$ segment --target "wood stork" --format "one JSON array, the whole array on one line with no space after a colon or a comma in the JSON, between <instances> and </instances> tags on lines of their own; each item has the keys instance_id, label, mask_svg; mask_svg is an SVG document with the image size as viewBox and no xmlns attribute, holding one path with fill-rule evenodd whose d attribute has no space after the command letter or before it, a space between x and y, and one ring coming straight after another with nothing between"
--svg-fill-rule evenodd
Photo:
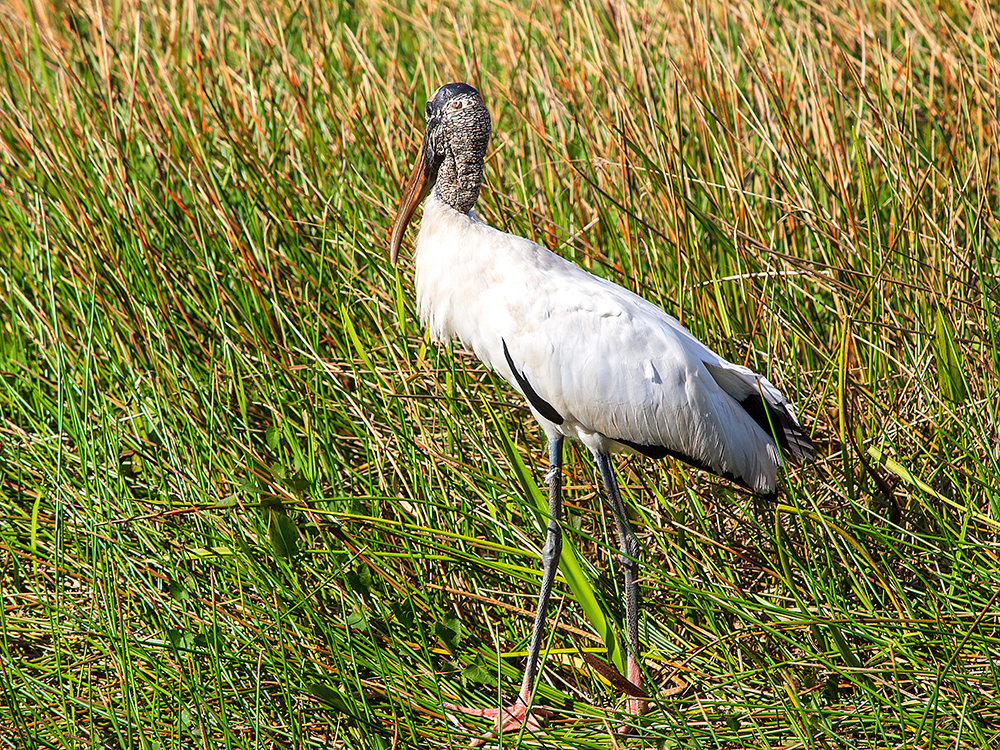
<instances>
[{"instance_id":1,"label":"wood stork","mask_svg":"<svg viewBox=\"0 0 1000 750\"><path fill-rule=\"evenodd\" d=\"M450 83L437 90L426 106L426 126L421 153L406 186L392 226L389 257L395 265L404 231L418 204L426 198L415 254L416 297L420 318L435 341L459 340L522 395L547 436L549 511L541 589L519 698L507 708L458 710L495 719L494 730L472 744L481 744L498 732L537 727L544 709L529 709L549 598L561 552L562 447L564 438L577 439L592 451L615 517L625 575L626 632L628 647L628 680L641 690L638 629L638 574L640 546L629 525L610 457L613 452L636 452L655 458L670 456L765 495L774 494L782 457L809 458L814 451L785 398L767 379L716 355L666 312L620 286L589 273L538 244L483 224L473 209L480 192L491 121L479 92L465 83ZM630 699L629 711L641 715L648 705L642 699Z\"/></svg>"}]
</instances>

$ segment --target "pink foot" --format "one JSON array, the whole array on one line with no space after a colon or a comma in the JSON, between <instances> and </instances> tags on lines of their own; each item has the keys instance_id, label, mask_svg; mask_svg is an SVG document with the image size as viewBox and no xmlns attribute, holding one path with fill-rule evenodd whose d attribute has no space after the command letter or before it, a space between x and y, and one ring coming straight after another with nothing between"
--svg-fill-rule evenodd
<instances>
[{"instance_id":1,"label":"pink foot","mask_svg":"<svg viewBox=\"0 0 1000 750\"><path fill-rule=\"evenodd\" d=\"M628 711L632 716L637 718L647 713L650 706L649 701L642 699L631 698L627 702ZM637 728L630 725L622 725L615 728L615 733L624 736L634 736L638 734Z\"/></svg>"},{"instance_id":2,"label":"pink foot","mask_svg":"<svg viewBox=\"0 0 1000 750\"><path fill-rule=\"evenodd\" d=\"M517 735L522 729L529 733L537 731L541 728L541 720L550 718L554 712L540 706L533 706L529 709L519 697L513 704L502 709L498 708L480 709L459 706L452 704L444 704L446 709L467 715L494 719L493 729L473 741L470 746L474 748L482 746L499 735Z\"/></svg>"},{"instance_id":3,"label":"pink foot","mask_svg":"<svg viewBox=\"0 0 1000 750\"><path fill-rule=\"evenodd\" d=\"M633 717L637 718L647 713L650 705L642 688L642 675L641 668L636 660L630 654L628 662L628 682L631 689L627 691L630 697L627 702L628 711ZM624 735L634 735L638 733L635 727L624 725L617 728L616 733Z\"/></svg>"},{"instance_id":4,"label":"pink foot","mask_svg":"<svg viewBox=\"0 0 1000 750\"><path fill-rule=\"evenodd\" d=\"M627 705L628 713L637 718L647 713L650 707L648 696L642 688L642 671L638 662L630 655L628 661L628 678L622 675L616 667L592 654L581 651L580 656L589 666L628 696ZM635 734L635 728L624 725L616 728L615 733L627 735Z\"/></svg>"}]
</instances>

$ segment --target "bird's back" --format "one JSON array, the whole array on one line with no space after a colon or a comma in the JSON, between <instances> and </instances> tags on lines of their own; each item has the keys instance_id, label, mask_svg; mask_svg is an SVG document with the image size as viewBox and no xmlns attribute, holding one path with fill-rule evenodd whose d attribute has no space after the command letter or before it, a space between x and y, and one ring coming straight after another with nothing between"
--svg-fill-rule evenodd
<instances>
[{"instance_id":1,"label":"bird's back","mask_svg":"<svg viewBox=\"0 0 1000 750\"><path fill-rule=\"evenodd\" d=\"M715 354L660 308L615 284L591 274L533 242L497 230L453 210L432 196L426 203L416 256L417 294L420 315L435 340L458 339L525 396L546 433L578 439L596 452L630 449L654 456L670 455L766 494L773 493L782 451L803 458L813 450L781 393L766 379Z\"/></svg>"}]
</instances>

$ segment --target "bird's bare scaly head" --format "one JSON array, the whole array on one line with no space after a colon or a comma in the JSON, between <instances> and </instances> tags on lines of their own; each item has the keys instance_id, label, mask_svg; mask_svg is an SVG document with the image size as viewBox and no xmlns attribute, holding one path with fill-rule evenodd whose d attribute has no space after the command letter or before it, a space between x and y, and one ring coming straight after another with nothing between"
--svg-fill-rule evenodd
<instances>
[{"instance_id":1,"label":"bird's bare scaly head","mask_svg":"<svg viewBox=\"0 0 1000 750\"><path fill-rule=\"evenodd\" d=\"M435 185L438 197L461 214L470 211L478 198L482 180L484 160L491 128L490 116L478 91L466 83L450 83L439 88L427 103L425 113L427 123L420 157L414 167L406 186L393 223L390 246L390 261L395 263L405 229L416 208Z\"/></svg>"}]
</instances>

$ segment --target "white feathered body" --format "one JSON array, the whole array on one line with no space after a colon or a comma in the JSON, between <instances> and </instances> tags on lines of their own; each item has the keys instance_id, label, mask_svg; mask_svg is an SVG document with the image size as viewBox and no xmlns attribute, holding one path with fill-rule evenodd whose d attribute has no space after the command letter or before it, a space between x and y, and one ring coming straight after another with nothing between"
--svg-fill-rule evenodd
<instances>
[{"instance_id":1,"label":"white feathered body","mask_svg":"<svg viewBox=\"0 0 1000 750\"><path fill-rule=\"evenodd\" d=\"M676 319L630 291L589 273L538 244L484 225L474 213L458 213L432 193L425 202L415 257L416 288L419 316L435 341L458 340L524 396L549 439L560 435L578 440L595 452L616 452L636 446L658 447L718 474L736 478L758 493L773 493L781 457L776 443L738 402L758 394L774 407L784 409L797 428L793 412L777 389L767 379L719 357L690 334ZM558 414L536 408L539 397ZM526 394L525 382L535 394Z\"/></svg>"}]
</instances>

